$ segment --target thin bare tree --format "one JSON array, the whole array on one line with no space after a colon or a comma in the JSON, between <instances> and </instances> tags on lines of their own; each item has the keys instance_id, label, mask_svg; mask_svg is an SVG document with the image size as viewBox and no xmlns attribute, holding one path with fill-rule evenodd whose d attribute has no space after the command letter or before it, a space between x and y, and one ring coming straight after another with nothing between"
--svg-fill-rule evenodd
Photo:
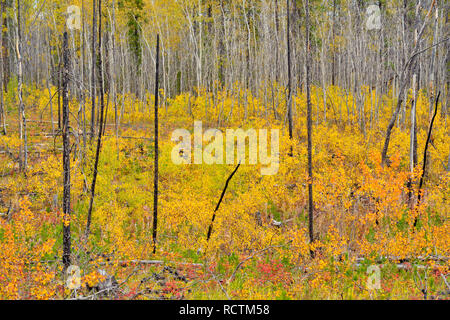
<instances>
[{"instance_id":1,"label":"thin bare tree","mask_svg":"<svg viewBox=\"0 0 450 320\"><path fill-rule=\"evenodd\" d=\"M308 205L309 227L309 233L310 243L314 242L314 217L313 188L312 155L312 109L310 93L310 63L311 59L310 36L310 28L309 5L309 0L305 0L305 23L306 29L305 33L306 45L305 49L306 51L305 67L306 75L306 85L307 107L307 136L308 162ZM314 256L313 252L310 253Z\"/></svg>"},{"instance_id":2,"label":"thin bare tree","mask_svg":"<svg viewBox=\"0 0 450 320\"><path fill-rule=\"evenodd\" d=\"M63 255L62 260L64 268L64 273L71 264L71 241L70 218L70 191L71 187L70 170L70 157L71 149L70 145L69 104L68 88L69 84L69 75L70 61L68 45L68 36L67 32L64 32L63 41L63 66L62 89L63 103L62 114L63 118L62 125L63 151L63 175L64 179L63 190Z\"/></svg>"},{"instance_id":3,"label":"thin bare tree","mask_svg":"<svg viewBox=\"0 0 450 320\"><path fill-rule=\"evenodd\" d=\"M6 111L4 105L4 64L3 57L4 39L3 34L4 36L3 30L0 30L0 124L2 127L3 134L6 135L7 132L6 127ZM2 0L0 6L1 6L0 13L0 25L2 25L3 21L3 16L5 12L6 8L6 0Z\"/></svg>"},{"instance_id":4,"label":"thin bare tree","mask_svg":"<svg viewBox=\"0 0 450 320\"><path fill-rule=\"evenodd\" d=\"M17 14L16 37L16 44L18 75L17 73L18 83L18 88L17 86L19 105L19 133L22 144L23 142L23 148L21 145L19 152L19 168L26 176L28 155L27 146L27 138L25 106L23 100L23 75L22 52L22 33L21 26L22 22L21 15L21 9L20 0L17 0L17 6L16 4Z\"/></svg>"},{"instance_id":5,"label":"thin bare tree","mask_svg":"<svg viewBox=\"0 0 450 320\"><path fill-rule=\"evenodd\" d=\"M293 138L293 130L292 107L292 86L291 63L291 54L290 31L290 8L289 4L290 0L286 0L287 12L286 38L287 44L287 57L288 79L288 84L287 89L288 93L287 98L288 96L287 105L288 116L289 128L289 136L291 143ZM289 155L292 156L293 154L293 149L291 145Z\"/></svg>"},{"instance_id":6,"label":"thin bare tree","mask_svg":"<svg viewBox=\"0 0 450 320\"><path fill-rule=\"evenodd\" d=\"M429 15L430 15L435 4L435 0L433 0L431 4L428 12L421 27L417 33L416 40L413 48L412 53L408 60L406 60L402 68L400 76L400 90L398 91L397 104L389 122L386 132L384 145L382 151L382 165L388 164L388 157L387 153L388 151L391 134L402 105L402 98L412 73L412 70L416 60L419 55L425 51L419 49L420 42L425 29ZM435 46L427 47L426 51L427 50Z\"/></svg>"},{"instance_id":7,"label":"thin bare tree","mask_svg":"<svg viewBox=\"0 0 450 320\"><path fill-rule=\"evenodd\" d=\"M155 138L154 143L154 194L153 219L153 253L156 253L157 237L158 208L158 173L159 175L158 166L159 151L158 140L158 108L159 86L159 46L160 42L158 33L156 41L156 48L155 79L155 90L154 118L154 134Z\"/></svg>"},{"instance_id":8,"label":"thin bare tree","mask_svg":"<svg viewBox=\"0 0 450 320\"><path fill-rule=\"evenodd\" d=\"M101 148L104 120L103 122L104 110L104 98L103 75L103 70L101 50L102 46L102 18L101 16L102 0L98 0L99 15L98 18L98 30L99 34L98 45L98 69L100 100L100 113L99 128L98 132L97 141L96 153L93 171L93 178L91 186L91 192L89 205L87 219L87 223L85 231L85 239L87 240L90 233L92 214L96 183L98 172L98 166Z\"/></svg>"},{"instance_id":9,"label":"thin bare tree","mask_svg":"<svg viewBox=\"0 0 450 320\"><path fill-rule=\"evenodd\" d=\"M97 25L96 18L96 4L97 0L93 0L93 8L92 31L92 36L91 53L92 57L91 68L91 89L90 87L91 93L91 118L90 139L92 140L94 136L95 132L95 111L96 89L96 82L95 80L96 76L96 72L95 72L97 60L96 53L96 23ZM101 7L99 10L101 15Z\"/></svg>"}]
</instances>

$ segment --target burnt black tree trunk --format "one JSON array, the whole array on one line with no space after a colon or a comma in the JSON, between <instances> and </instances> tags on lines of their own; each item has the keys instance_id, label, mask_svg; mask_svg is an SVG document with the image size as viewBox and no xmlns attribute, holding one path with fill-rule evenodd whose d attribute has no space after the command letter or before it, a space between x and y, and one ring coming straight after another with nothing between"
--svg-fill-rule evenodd
<instances>
[{"instance_id":1,"label":"burnt black tree trunk","mask_svg":"<svg viewBox=\"0 0 450 320\"><path fill-rule=\"evenodd\" d=\"M96 1L94 0L93 3L93 12L92 35L92 44L91 51L92 49L91 78L91 118L90 139L92 140L94 136L95 130L95 106L96 90L95 75L96 77L95 68L97 63L95 46L96 44Z\"/></svg>"},{"instance_id":2,"label":"burnt black tree trunk","mask_svg":"<svg viewBox=\"0 0 450 320\"><path fill-rule=\"evenodd\" d=\"M311 244L314 240L313 225L313 213L314 209L313 200L313 185L312 162L312 110L310 94L310 60L311 56L310 49L310 33L309 10L309 0L306 0L305 4L306 34L305 36L306 40L306 84L307 106L307 136L308 159L308 194L309 226L309 235Z\"/></svg>"},{"instance_id":3,"label":"burnt black tree trunk","mask_svg":"<svg viewBox=\"0 0 450 320\"><path fill-rule=\"evenodd\" d=\"M286 0L287 10L287 28L286 32L287 42L287 57L288 79L288 89L287 87L288 93L288 111L289 133L289 137L291 142L292 142L293 136L293 131L292 108L292 91L291 68L291 55L290 32L290 11L289 4L290 0ZM291 145L289 154L291 157L293 153L293 149Z\"/></svg>"},{"instance_id":4,"label":"burnt black tree trunk","mask_svg":"<svg viewBox=\"0 0 450 320\"><path fill-rule=\"evenodd\" d=\"M69 101L68 94L69 72L70 65L68 47L68 35L65 31L63 41L63 54L64 64L63 68L62 89L63 108L62 111L63 120L62 125L63 147L63 167L64 177L63 200L63 259L64 273L70 265L71 245L70 216L70 148L69 125Z\"/></svg>"},{"instance_id":5,"label":"burnt black tree trunk","mask_svg":"<svg viewBox=\"0 0 450 320\"><path fill-rule=\"evenodd\" d=\"M61 101L62 83L62 69L61 52L60 54L60 60L58 66L57 74L58 96L58 128L60 131L61 127Z\"/></svg>"},{"instance_id":6,"label":"burnt black tree trunk","mask_svg":"<svg viewBox=\"0 0 450 320\"><path fill-rule=\"evenodd\" d=\"M153 253L156 253L157 233L158 203L158 159L159 155L158 144L158 112L159 80L159 35L157 35L156 52L156 57L155 80L155 103L154 107L155 125L155 133L154 148L155 152L154 165L154 199L153 222Z\"/></svg>"},{"instance_id":7,"label":"burnt black tree trunk","mask_svg":"<svg viewBox=\"0 0 450 320\"><path fill-rule=\"evenodd\" d=\"M222 201L226 191L229 183L232 178L237 171L240 166L241 162L240 161L234 170L231 174L226 181L225 185L220 197L218 204L217 204L212 217L209 228L208 229L207 237L207 241L209 241L212 231L213 224L215 220L216 214L216 213L218 210Z\"/></svg>"},{"instance_id":8,"label":"burnt black tree trunk","mask_svg":"<svg viewBox=\"0 0 450 320\"><path fill-rule=\"evenodd\" d=\"M4 33L1 29L0 31L0 89L1 87L0 94L0 126L2 127L2 131L3 135L6 135L6 113L4 105L4 94L3 90L4 84L4 62L3 58L4 36L3 38ZM0 25L2 25L3 18L2 20L2 18L6 9L6 0L2 0L0 6L1 6L0 13Z\"/></svg>"},{"instance_id":9,"label":"burnt black tree trunk","mask_svg":"<svg viewBox=\"0 0 450 320\"><path fill-rule=\"evenodd\" d=\"M89 205L85 235L86 241L89 235L91 223L93 204L95 194L96 178L97 180L99 159L101 148L101 144L103 128L104 101L103 75L102 69L103 67L102 63L101 48L102 41L101 37L102 27L101 10L102 2L103 1L99 0L99 23L98 27L99 31L98 48L98 76L99 80L100 102L100 117L98 134L97 143L96 154L93 172L93 178L91 188L91 196Z\"/></svg>"}]
</instances>

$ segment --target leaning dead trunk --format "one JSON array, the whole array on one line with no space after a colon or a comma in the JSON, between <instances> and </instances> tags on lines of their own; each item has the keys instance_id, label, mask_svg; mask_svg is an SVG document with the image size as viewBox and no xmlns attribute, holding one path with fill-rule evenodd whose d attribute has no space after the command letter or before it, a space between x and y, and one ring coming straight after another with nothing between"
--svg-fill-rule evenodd
<instances>
[{"instance_id":1,"label":"leaning dead trunk","mask_svg":"<svg viewBox=\"0 0 450 320\"><path fill-rule=\"evenodd\" d=\"M309 7L309 2L310 1L306 0L305 4L306 18L306 36L305 34L306 42L306 84L307 106L307 114L308 156L308 191L309 233L310 243L314 242L313 213L314 209L313 198L313 190L312 157L312 110L310 92L310 55L311 57L310 48L310 42ZM310 253L313 255L315 254L312 252Z\"/></svg>"},{"instance_id":2,"label":"leaning dead trunk","mask_svg":"<svg viewBox=\"0 0 450 320\"><path fill-rule=\"evenodd\" d=\"M3 134L6 135L6 112L4 106L4 95L3 91L4 85L4 70L3 66L4 64L2 51L3 53L4 40L3 33L0 29L0 90L0 124L2 127ZM0 17L0 26L1 24L2 18L4 14L6 5L6 1L5 0L1 2Z\"/></svg>"}]
</instances>

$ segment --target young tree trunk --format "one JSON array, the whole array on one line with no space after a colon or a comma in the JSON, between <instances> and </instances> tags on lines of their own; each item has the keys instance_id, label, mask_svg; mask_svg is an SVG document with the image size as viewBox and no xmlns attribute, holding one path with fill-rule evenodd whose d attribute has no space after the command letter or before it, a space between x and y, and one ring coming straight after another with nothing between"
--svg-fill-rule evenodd
<instances>
[{"instance_id":1,"label":"young tree trunk","mask_svg":"<svg viewBox=\"0 0 450 320\"><path fill-rule=\"evenodd\" d=\"M62 87L63 105L62 113L63 119L62 127L63 147L63 171L64 177L63 200L63 256L62 260L65 272L71 263L71 242L70 219L70 142L69 129L70 131L69 122L69 100L68 96L69 74L69 70L70 64L68 48L68 36L67 32L64 32L63 43L63 58L64 62Z\"/></svg>"},{"instance_id":2,"label":"young tree trunk","mask_svg":"<svg viewBox=\"0 0 450 320\"><path fill-rule=\"evenodd\" d=\"M159 34L157 35L156 54L155 82L155 107L154 105L155 126L154 130L155 140L154 150L155 154L154 163L154 199L153 222L153 253L156 253L157 235L157 229L158 207L157 208L158 200L158 159L159 155L158 144L158 113L159 79Z\"/></svg>"}]
</instances>

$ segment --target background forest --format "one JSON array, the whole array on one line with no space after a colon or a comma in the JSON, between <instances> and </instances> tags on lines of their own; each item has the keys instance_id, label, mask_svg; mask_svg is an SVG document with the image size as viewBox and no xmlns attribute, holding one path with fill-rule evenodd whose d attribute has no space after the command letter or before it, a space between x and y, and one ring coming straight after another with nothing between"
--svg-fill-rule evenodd
<instances>
[{"instance_id":1,"label":"background forest","mask_svg":"<svg viewBox=\"0 0 450 320\"><path fill-rule=\"evenodd\" d=\"M395 1L335 0L0 0L2 29L0 39L0 299L449 299L450 195L449 82L449 3L443 0ZM175 165L171 159L173 129L192 129L195 121L202 121L204 129L251 128L280 129L278 174L262 176L259 165Z\"/></svg>"}]
</instances>

